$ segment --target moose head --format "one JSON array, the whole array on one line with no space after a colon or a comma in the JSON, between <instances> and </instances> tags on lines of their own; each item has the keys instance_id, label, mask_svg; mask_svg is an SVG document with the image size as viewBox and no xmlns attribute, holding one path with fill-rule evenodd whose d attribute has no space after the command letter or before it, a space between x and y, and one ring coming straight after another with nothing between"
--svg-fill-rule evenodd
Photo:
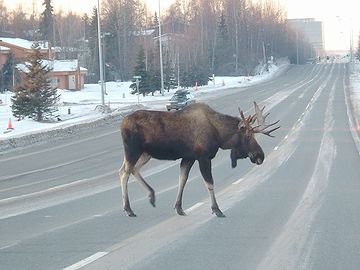
<instances>
[{"instance_id":1,"label":"moose head","mask_svg":"<svg viewBox=\"0 0 360 270\"><path fill-rule=\"evenodd\" d=\"M237 159L243 159L249 157L252 163L259 165L263 163L265 157L264 153L262 149L258 143L255 138L255 133L261 133L271 137L275 137L270 133L280 128L280 126L274 127L280 120L270 124L266 124L265 120L269 113L263 115L263 113L265 106L261 109L259 107L256 102L254 102L255 114L245 117L243 111L239 108L240 117L240 121L238 127L237 138L237 142L231 150L231 165L234 169L237 165ZM254 125L256 121L258 125Z\"/></svg>"}]
</instances>

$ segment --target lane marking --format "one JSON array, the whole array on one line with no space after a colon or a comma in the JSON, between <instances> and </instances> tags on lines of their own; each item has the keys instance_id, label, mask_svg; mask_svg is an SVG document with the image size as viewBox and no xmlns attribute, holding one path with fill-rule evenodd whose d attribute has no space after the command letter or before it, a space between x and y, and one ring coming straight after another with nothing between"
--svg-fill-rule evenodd
<instances>
[{"instance_id":1,"label":"lane marking","mask_svg":"<svg viewBox=\"0 0 360 270\"><path fill-rule=\"evenodd\" d=\"M240 182L244 181L244 178L241 178L236 181L232 183L232 185L236 185L242 183Z\"/></svg>"},{"instance_id":2,"label":"lane marking","mask_svg":"<svg viewBox=\"0 0 360 270\"><path fill-rule=\"evenodd\" d=\"M20 243L20 241L16 241L12 243L5 246L0 247L0 250L2 250L15 246Z\"/></svg>"},{"instance_id":3,"label":"lane marking","mask_svg":"<svg viewBox=\"0 0 360 270\"><path fill-rule=\"evenodd\" d=\"M74 264L63 269L64 270L76 270L81 268L91 263L108 254L108 252L98 252L94 254Z\"/></svg>"},{"instance_id":4,"label":"lane marking","mask_svg":"<svg viewBox=\"0 0 360 270\"><path fill-rule=\"evenodd\" d=\"M68 183L56 186L43 190L30 193L2 199L0 199L0 210L5 209L0 212L0 219L7 218L50 207L59 204L100 193L106 191L116 188L119 188L117 182L112 181L102 182L97 180L102 178L111 179L115 175L118 170L115 170L105 174L83 179ZM167 162L145 171L144 172L143 176L147 177L161 172L180 163L178 160L173 162ZM132 183L136 181L135 179L131 179L128 183ZM81 188L82 192L77 191ZM73 197L69 195L73 193ZM62 195L66 193L66 196ZM24 203L26 207L23 206Z\"/></svg>"},{"instance_id":5,"label":"lane marking","mask_svg":"<svg viewBox=\"0 0 360 270\"><path fill-rule=\"evenodd\" d=\"M96 139L100 139L102 137L108 136L117 133L119 133L119 130L115 130L117 131L113 131L102 134L101 135L93 136L87 138L64 144L60 145L53 146L48 148L23 154L10 157L6 157L4 158L0 157L0 161L8 161L21 158L26 158L33 155L41 154L47 152L51 152L58 149L64 148L81 143L89 141ZM18 148L16 148L21 150L26 149L28 149L32 146L23 146ZM8 151L4 151L4 154L13 151L12 149ZM26 134L18 136L19 137L26 136Z\"/></svg>"},{"instance_id":6,"label":"lane marking","mask_svg":"<svg viewBox=\"0 0 360 270\"><path fill-rule=\"evenodd\" d=\"M331 131L334 130L334 96L336 83L334 83L329 96L327 108L325 114L324 129L316 162L312 175L302 196L297 206L293 212L263 259L257 268L258 270L295 269L308 269L311 264L311 253L314 240L314 235L310 233L314 220L321 206L325 195L324 194L329 182L329 177L332 166L337 154L337 149L335 141L331 133L325 130Z\"/></svg>"},{"instance_id":7,"label":"lane marking","mask_svg":"<svg viewBox=\"0 0 360 270\"><path fill-rule=\"evenodd\" d=\"M186 212L191 212L200 207L205 204L203 203L205 202L199 202L195 204L189 208L184 211Z\"/></svg>"},{"instance_id":8,"label":"lane marking","mask_svg":"<svg viewBox=\"0 0 360 270\"><path fill-rule=\"evenodd\" d=\"M36 173L43 172L50 170L56 169L70 165L77 163L96 157L102 156L111 151L106 150L101 152L90 155L88 155L85 157L77 159L72 160L67 162L61 163L55 165L42 168L33 170L26 171L18 174L10 175L4 177L0 177L0 181L2 181L20 177ZM12 189L23 186L23 185L19 186L17 186Z\"/></svg>"}]
</instances>

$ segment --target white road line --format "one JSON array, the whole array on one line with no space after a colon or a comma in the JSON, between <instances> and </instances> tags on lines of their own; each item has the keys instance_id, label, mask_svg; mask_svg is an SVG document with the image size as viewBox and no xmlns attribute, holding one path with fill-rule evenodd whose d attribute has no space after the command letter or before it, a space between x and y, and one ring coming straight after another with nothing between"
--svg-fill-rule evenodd
<instances>
[{"instance_id":1,"label":"white road line","mask_svg":"<svg viewBox=\"0 0 360 270\"><path fill-rule=\"evenodd\" d=\"M104 183L97 184L99 178L110 178L116 174L117 170L105 174L79 180L65 184L59 185L48 189L35 192L2 199L0 199L0 210L4 209L5 210L0 212L0 219L8 218L33 211L38 210L80 198L103 192L118 187L117 182L107 182L105 186ZM179 160L174 162L166 163L145 171L143 175L145 177L158 173L178 164ZM92 183L92 186L85 189L85 191L80 193L73 187L87 186ZM67 189L69 192L67 195L73 194L75 196L63 196L62 194L66 193ZM28 200L25 207L21 206L25 201L23 200ZM133 178L129 183L136 182ZM47 202L49 203L42 203Z\"/></svg>"},{"instance_id":2,"label":"white road line","mask_svg":"<svg viewBox=\"0 0 360 270\"><path fill-rule=\"evenodd\" d=\"M64 270L76 270L81 268L91 263L104 256L108 254L108 252L98 252L70 266L63 269Z\"/></svg>"},{"instance_id":3,"label":"white road line","mask_svg":"<svg viewBox=\"0 0 360 270\"><path fill-rule=\"evenodd\" d=\"M321 142L319 152L313 173L302 197L297 206L279 235L257 268L258 270L297 269L308 269L311 264L311 250L314 239L311 233L311 228L317 213L321 206L324 196L324 192L327 187L331 168L337 154L335 141L330 132L324 132ZM334 130L334 119L333 115L335 83L331 90L325 117L324 130Z\"/></svg>"},{"instance_id":4,"label":"white road line","mask_svg":"<svg viewBox=\"0 0 360 270\"><path fill-rule=\"evenodd\" d=\"M89 155L83 158L75 159L68 162L60 163L52 166L46 167L39 169L26 171L18 174L10 175L3 177L0 178L0 181L7 180L13 178L15 178L31 174L36 173L42 172L55 169L62 167L63 167L76 163L95 157L101 156L110 151L104 151L91 155ZM22 186L17 186L13 188L17 188L22 187ZM25 185L24 186L28 186L26 185Z\"/></svg>"},{"instance_id":5,"label":"white road line","mask_svg":"<svg viewBox=\"0 0 360 270\"><path fill-rule=\"evenodd\" d=\"M38 154L43 154L41 153L50 152L59 149L67 147L83 142L89 141L93 139L97 139L103 137L114 134L119 132L119 130L115 130L117 131L113 131L102 134L95 136L90 137L65 144L58 145L50 147L49 147L45 149L24 154L1 159L1 161L7 161L30 156ZM25 149L28 147L24 146L26 147L20 147Z\"/></svg>"},{"instance_id":6,"label":"white road line","mask_svg":"<svg viewBox=\"0 0 360 270\"><path fill-rule=\"evenodd\" d=\"M198 208L204 204L204 202L199 202L189 208L184 211L186 212L191 212Z\"/></svg>"},{"instance_id":7,"label":"white road line","mask_svg":"<svg viewBox=\"0 0 360 270\"><path fill-rule=\"evenodd\" d=\"M236 181L231 184L235 185L240 184L244 179L245 178L241 178Z\"/></svg>"},{"instance_id":8,"label":"white road line","mask_svg":"<svg viewBox=\"0 0 360 270\"><path fill-rule=\"evenodd\" d=\"M12 243L5 246L0 247L0 250L2 250L15 246L19 243L20 243L20 241L16 241Z\"/></svg>"}]
</instances>

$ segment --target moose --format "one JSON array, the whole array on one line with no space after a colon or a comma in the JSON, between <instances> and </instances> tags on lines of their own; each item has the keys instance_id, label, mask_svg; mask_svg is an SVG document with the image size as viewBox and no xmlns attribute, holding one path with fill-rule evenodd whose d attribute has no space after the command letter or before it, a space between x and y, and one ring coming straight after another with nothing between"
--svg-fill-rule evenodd
<instances>
[{"instance_id":1,"label":"moose","mask_svg":"<svg viewBox=\"0 0 360 270\"><path fill-rule=\"evenodd\" d=\"M219 217L226 217L219 208L215 196L211 162L217 153L219 149L231 149L230 155L232 168L236 167L238 159L250 158L251 162L259 165L263 163L265 156L262 149L255 139L255 133L261 133L274 138L271 133L281 127L276 125L279 121L269 124L265 124L265 119L269 114L263 115L264 108L260 109L256 102L254 102L255 114L245 117L243 112L239 107L240 117L234 117L217 112L205 104L201 103L192 104L180 111L172 112L141 110L136 111L124 118L120 127L124 148L124 160L119 172L123 202L123 209L129 217L136 217L130 206L127 183L131 173L148 192L150 204L155 207L155 193L153 189L144 179L139 172L142 166L152 158L163 160L174 160L181 159L179 182L176 200L174 207L178 215L186 215L182 208L182 201L183 191L190 171L195 161L198 161L200 171L210 196L212 213Z\"/></svg>"}]
</instances>

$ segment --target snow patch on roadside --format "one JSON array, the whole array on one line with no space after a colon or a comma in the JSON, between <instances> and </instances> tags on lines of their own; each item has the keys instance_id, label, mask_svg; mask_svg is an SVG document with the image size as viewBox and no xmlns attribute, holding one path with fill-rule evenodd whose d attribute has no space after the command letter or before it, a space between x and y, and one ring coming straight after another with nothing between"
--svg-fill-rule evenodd
<instances>
[{"instance_id":1,"label":"snow patch on roadside","mask_svg":"<svg viewBox=\"0 0 360 270\"><path fill-rule=\"evenodd\" d=\"M113 121L121 121L122 117L131 112L140 108L147 108L158 109L165 108L165 103L173 94L175 90L165 91L164 95L158 94L143 96L130 94L131 90L129 86L132 82L107 82L106 87L105 104L111 108L111 111L104 112L97 110L101 104L100 85L96 84L87 84L82 91L59 90L61 97L58 116L61 121L49 121L40 123L29 119L18 121L12 117L11 108L11 92L4 93L0 94L1 105L0 108L0 151L2 152L14 149L14 148L27 146L35 143L64 138L83 130L107 124ZM200 96L206 94L212 93L224 95L224 92L231 88L245 87L269 80L274 78L288 69L289 65L287 61L283 61L277 65L271 65L268 72L263 74L251 77L247 76L229 77L225 76L219 77L215 77L215 81L210 81L207 86L196 87L189 89L195 96ZM7 130L8 122L11 118L14 130Z\"/></svg>"}]
</instances>

